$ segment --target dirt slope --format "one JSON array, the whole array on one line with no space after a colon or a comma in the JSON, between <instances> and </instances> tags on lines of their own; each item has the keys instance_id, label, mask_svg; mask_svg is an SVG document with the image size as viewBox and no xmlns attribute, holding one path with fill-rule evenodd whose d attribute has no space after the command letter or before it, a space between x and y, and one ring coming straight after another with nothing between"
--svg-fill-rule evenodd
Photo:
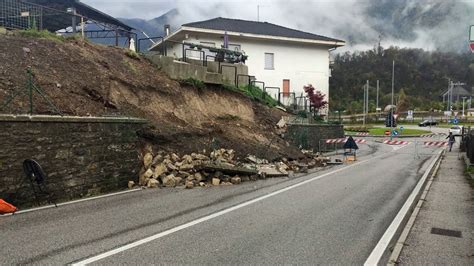
<instances>
[{"instance_id":1,"label":"dirt slope","mask_svg":"<svg viewBox=\"0 0 474 266\"><path fill-rule=\"evenodd\" d=\"M15 90L23 89L26 81L25 69L31 67L36 81L57 106L66 114L75 115L125 115L143 117L150 121L151 125L141 133L143 139L154 144L155 148L185 153L220 147L235 149L240 157L249 153L271 159L282 156L295 157L300 155L298 150L290 146L275 133L275 125L284 113L276 109L271 109L255 102L240 94L226 90L220 87L210 87L199 89L189 86L183 86L168 77L145 59L128 54L125 50L113 47L100 46L78 40L57 41L42 39L0 35L0 104ZM26 96L15 100L11 107L1 112L25 113L27 104ZM46 103L38 97L35 97L35 113L51 113Z\"/></svg>"}]
</instances>

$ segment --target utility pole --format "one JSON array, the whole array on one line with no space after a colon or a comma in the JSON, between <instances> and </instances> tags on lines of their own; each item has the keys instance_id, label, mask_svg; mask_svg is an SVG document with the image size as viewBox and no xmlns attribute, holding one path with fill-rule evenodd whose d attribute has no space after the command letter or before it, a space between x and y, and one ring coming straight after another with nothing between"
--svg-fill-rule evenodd
<instances>
[{"instance_id":1,"label":"utility pole","mask_svg":"<svg viewBox=\"0 0 474 266\"><path fill-rule=\"evenodd\" d=\"M463 96L462 99L463 99L462 112L462 116L464 119L465 113L465 99L468 97Z\"/></svg>"},{"instance_id":2,"label":"utility pole","mask_svg":"<svg viewBox=\"0 0 474 266\"><path fill-rule=\"evenodd\" d=\"M376 97L376 111L378 111L379 105L379 80L377 80L377 84Z\"/></svg>"},{"instance_id":3,"label":"utility pole","mask_svg":"<svg viewBox=\"0 0 474 266\"><path fill-rule=\"evenodd\" d=\"M364 93L363 98L363 126L365 126L366 120L366 102L365 104L366 98L366 90L364 85L363 89Z\"/></svg>"},{"instance_id":4,"label":"utility pole","mask_svg":"<svg viewBox=\"0 0 474 266\"><path fill-rule=\"evenodd\" d=\"M260 5L257 5L257 19L258 23L260 20L259 19L259 15Z\"/></svg>"},{"instance_id":5,"label":"utility pole","mask_svg":"<svg viewBox=\"0 0 474 266\"><path fill-rule=\"evenodd\" d=\"M366 91L367 89L366 98L367 96L366 101L366 105L367 117L369 114L369 80L367 80Z\"/></svg>"},{"instance_id":6,"label":"utility pole","mask_svg":"<svg viewBox=\"0 0 474 266\"><path fill-rule=\"evenodd\" d=\"M395 121L393 120L395 120L393 116L393 109L394 99L394 74L395 62L393 59L392 74L392 89L391 106L391 116L390 121L391 121L390 125L391 129L390 138L391 140L393 137L393 125Z\"/></svg>"}]
</instances>

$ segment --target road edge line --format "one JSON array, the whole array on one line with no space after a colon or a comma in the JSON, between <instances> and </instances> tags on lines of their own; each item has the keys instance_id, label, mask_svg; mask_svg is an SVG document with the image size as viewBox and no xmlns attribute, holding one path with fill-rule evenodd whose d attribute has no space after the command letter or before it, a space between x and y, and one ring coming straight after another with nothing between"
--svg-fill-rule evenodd
<instances>
[{"instance_id":1,"label":"road edge line","mask_svg":"<svg viewBox=\"0 0 474 266\"><path fill-rule=\"evenodd\" d=\"M427 169L416 185L412 192L407 199L389 226L372 251L369 256L364 263L364 265L378 265L381 259L389 246L392 242L394 238L401 229L403 224L407 221L408 216L411 212L413 210L414 206L419 198L428 179L428 176L433 168L440 157L444 149L441 149L436 156L435 154Z\"/></svg>"},{"instance_id":2,"label":"road edge line","mask_svg":"<svg viewBox=\"0 0 474 266\"><path fill-rule=\"evenodd\" d=\"M442 157L438 160L434 170L429 178L425 187L412 213L401 234L394 247L390 257L389 258L387 265L396 265L400 255L404 247L407 238L414 224L424 202L428 194L434 179L438 171L441 164L443 158Z\"/></svg>"},{"instance_id":3,"label":"road edge line","mask_svg":"<svg viewBox=\"0 0 474 266\"><path fill-rule=\"evenodd\" d=\"M76 200L64 202L56 204L58 206L57 207L69 205L82 202L95 200L119 195L144 190L141 188L135 188L137 189L133 189L112 193L110 193L102 195L92 197L84 198ZM37 211L54 208L56 207L53 203L52 205L48 205L34 208L27 209L18 211L14 213L5 214L0 216L0 218L5 217L13 216L23 214Z\"/></svg>"}]
</instances>

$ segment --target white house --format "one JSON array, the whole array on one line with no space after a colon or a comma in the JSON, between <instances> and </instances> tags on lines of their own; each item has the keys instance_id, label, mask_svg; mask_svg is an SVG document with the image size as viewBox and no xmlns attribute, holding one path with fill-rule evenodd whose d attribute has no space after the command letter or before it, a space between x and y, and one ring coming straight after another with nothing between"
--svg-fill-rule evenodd
<instances>
[{"instance_id":1,"label":"white house","mask_svg":"<svg viewBox=\"0 0 474 266\"><path fill-rule=\"evenodd\" d=\"M344 41L301 31L265 22L260 22L223 18L219 17L209 20L185 24L176 31L165 37L167 55L182 59L183 49L183 43L191 43L214 47L222 47L226 33L227 35L229 48L245 52L249 59L244 63L248 66L249 74L255 76L257 80L265 82L266 87L280 87L283 93L294 92L299 96L304 93L303 86L309 83L329 97L329 79L330 75L329 52L338 47L346 45ZM185 57L202 57L201 53L187 51ZM159 51L162 47L162 41L149 49Z\"/></svg>"}]
</instances>

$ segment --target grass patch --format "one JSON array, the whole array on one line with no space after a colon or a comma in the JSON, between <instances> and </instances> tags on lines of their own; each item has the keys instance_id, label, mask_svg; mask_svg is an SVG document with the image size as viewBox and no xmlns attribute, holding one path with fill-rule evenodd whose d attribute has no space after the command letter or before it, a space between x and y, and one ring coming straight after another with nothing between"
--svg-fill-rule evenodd
<instances>
[{"instance_id":1,"label":"grass patch","mask_svg":"<svg viewBox=\"0 0 474 266\"><path fill-rule=\"evenodd\" d=\"M25 30L22 30L18 31L18 34L23 37L34 38L39 38L51 40L58 42L63 42L67 39L62 36L52 32L46 31L48 30L42 30L29 29Z\"/></svg>"},{"instance_id":2,"label":"grass patch","mask_svg":"<svg viewBox=\"0 0 474 266\"><path fill-rule=\"evenodd\" d=\"M130 58L136 60L140 60L140 58L139 54L132 50L128 49L126 49L125 55Z\"/></svg>"},{"instance_id":3,"label":"grass patch","mask_svg":"<svg viewBox=\"0 0 474 266\"><path fill-rule=\"evenodd\" d=\"M262 89L256 86L244 86L238 87L231 85L223 85L223 88L241 93L245 95L253 100L260 102L268 106L273 107L279 105L277 100L276 100L267 93L264 93Z\"/></svg>"},{"instance_id":4,"label":"grass patch","mask_svg":"<svg viewBox=\"0 0 474 266\"><path fill-rule=\"evenodd\" d=\"M200 80L192 78L188 78L179 81L180 85L184 85L191 86L198 89L202 89L201 90L206 88L206 86L204 82Z\"/></svg>"},{"instance_id":5,"label":"grass patch","mask_svg":"<svg viewBox=\"0 0 474 266\"><path fill-rule=\"evenodd\" d=\"M399 128L395 128L400 134L399 135L399 136L408 135L415 135L430 134L431 132L432 131L417 129L404 129L402 133L401 134ZM385 136L385 131L390 130L390 128L369 128L368 131L364 131L369 133L369 135L380 136ZM346 133L350 135L353 134L360 132L361 131L352 131L345 129Z\"/></svg>"},{"instance_id":6,"label":"grass patch","mask_svg":"<svg viewBox=\"0 0 474 266\"><path fill-rule=\"evenodd\" d=\"M132 63L127 60L124 60L123 63L126 68L131 72L135 74L137 74L138 70L136 68Z\"/></svg>"}]
</instances>

